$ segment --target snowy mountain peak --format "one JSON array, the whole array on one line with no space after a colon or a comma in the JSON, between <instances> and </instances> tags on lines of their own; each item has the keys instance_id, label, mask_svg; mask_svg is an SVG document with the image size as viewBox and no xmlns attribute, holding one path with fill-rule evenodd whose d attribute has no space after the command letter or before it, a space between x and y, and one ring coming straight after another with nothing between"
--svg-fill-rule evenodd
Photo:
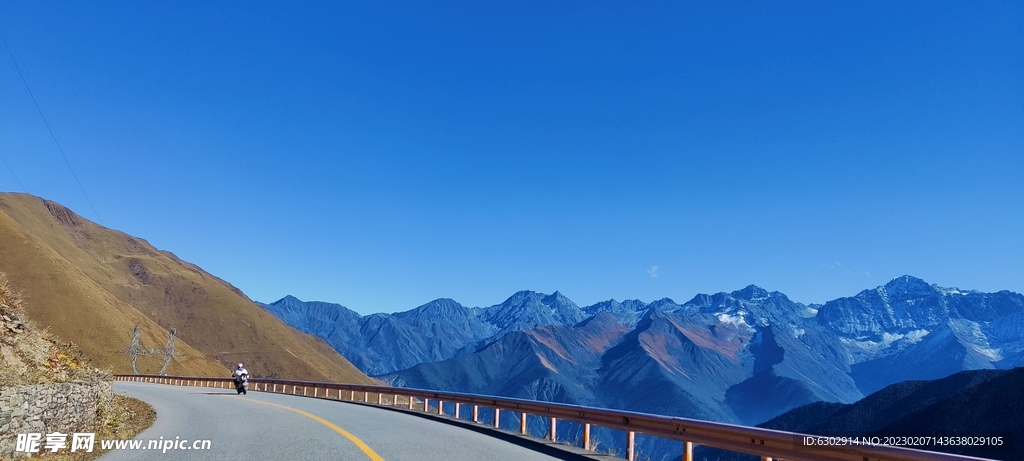
<instances>
[{"instance_id":1,"label":"snowy mountain peak","mask_svg":"<svg viewBox=\"0 0 1024 461\"><path fill-rule=\"evenodd\" d=\"M772 296L767 290L752 284L740 290L731 293L732 297L753 301L762 300Z\"/></svg>"},{"instance_id":2,"label":"snowy mountain peak","mask_svg":"<svg viewBox=\"0 0 1024 461\"><path fill-rule=\"evenodd\" d=\"M905 298L914 297L918 298L936 294L933 286L918 278L907 275L895 278L883 287L890 297L896 297Z\"/></svg>"}]
</instances>

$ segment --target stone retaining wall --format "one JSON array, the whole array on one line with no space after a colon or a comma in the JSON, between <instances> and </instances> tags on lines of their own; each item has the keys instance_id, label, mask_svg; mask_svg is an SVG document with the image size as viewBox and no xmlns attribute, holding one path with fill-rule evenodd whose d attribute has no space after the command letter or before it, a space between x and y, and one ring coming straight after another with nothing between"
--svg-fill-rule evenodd
<instances>
[{"instance_id":1,"label":"stone retaining wall","mask_svg":"<svg viewBox=\"0 0 1024 461\"><path fill-rule=\"evenodd\" d=\"M85 432L94 432L97 417L107 413L113 397L113 386L111 382L97 383L61 383L0 387L0 459L15 456L14 451L17 434L37 432L43 434L56 431L62 433Z\"/></svg>"}]
</instances>

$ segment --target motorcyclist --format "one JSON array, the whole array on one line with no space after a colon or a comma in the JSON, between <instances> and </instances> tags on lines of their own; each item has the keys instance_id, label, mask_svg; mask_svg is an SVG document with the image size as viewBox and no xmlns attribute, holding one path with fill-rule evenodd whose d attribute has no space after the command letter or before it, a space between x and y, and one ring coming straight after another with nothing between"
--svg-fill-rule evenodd
<instances>
[{"instance_id":1,"label":"motorcyclist","mask_svg":"<svg viewBox=\"0 0 1024 461\"><path fill-rule=\"evenodd\" d=\"M239 363L233 374L234 381L237 392L243 394L247 394L247 390L245 385L248 379L248 371L244 368L242 363Z\"/></svg>"}]
</instances>

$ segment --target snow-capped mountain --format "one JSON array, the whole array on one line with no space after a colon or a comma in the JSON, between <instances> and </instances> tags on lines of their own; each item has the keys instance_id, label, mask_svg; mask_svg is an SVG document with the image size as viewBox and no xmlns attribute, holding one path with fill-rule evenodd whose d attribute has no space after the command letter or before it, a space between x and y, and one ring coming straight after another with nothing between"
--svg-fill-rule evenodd
<instances>
[{"instance_id":1,"label":"snow-capped mountain","mask_svg":"<svg viewBox=\"0 0 1024 461\"><path fill-rule=\"evenodd\" d=\"M269 304L259 304L273 314L301 331L319 336L367 374L378 375L408 368L418 364L441 361L463 353L472 353L489 342L511 332L529 330L540 326L574 324L587 317L574 302L557 292L550 296L526 290L516 293L500 304L484 308L468 308L451 299L438 299L411 310L394 314L374 314L362 316L341 305L321 302L304 302L290 296Z\"/></svg>"},{"instance_id":2,"label":"snow-capped mountain","mask_svg":"<svg viewBox=\"0 0 1024 461\"><path fill-rule=\"evenodd\" d=\"M820 327L837 335L849 353L852 373L863 392L870 393L895 382L910 379L937 379L962 370L975 369L1010 368L1024 365L1024 296L1007 291L988 293L939 287L910 276L903 276L872 290L866 290L853 297L831 300L819 309L816 321Z\"/></svg>"},{"instance_id":3,"label":"snow-capped mountain","mask_svg":"<svg viewBox=\"0 0 1024 461\"><path fill-rule=\"evenodd\" d=\"M700 294L681 305L667 298L650 302L609 300L581 308L559 292L548 295L524 290L491 307L469 308L449 299L437 299L407 312L361 316L337 304L305 303L289 296L264 307L296 328L323 338L363 371L401 385L552 400L754 424L806 403L821 401L849 403L890 384L907 379L933 379L967 369L1006 368L1024 365L1024 296L1013 292L984 293L936 286L906 275L869 291L817 305L806 305L753 285L730 293Z\"/></svg>"}]
</instances>

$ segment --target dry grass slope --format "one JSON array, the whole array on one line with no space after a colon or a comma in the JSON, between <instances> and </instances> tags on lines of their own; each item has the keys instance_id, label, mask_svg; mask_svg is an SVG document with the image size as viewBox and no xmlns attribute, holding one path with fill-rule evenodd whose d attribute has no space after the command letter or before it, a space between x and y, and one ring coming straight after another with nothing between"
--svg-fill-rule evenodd
<instances>
[{"instance_id":1,"label":"dry grass slope","mask_svg":"<svg viewBox=\"0 0 1024 461\"><path fill-rule=\"evenodd\" d=\"M109 374L92 366L90 362L74 344L64 342L45 331L41 331L31 322L25 318L23 300L19 293L13 290L5 274L0 271L0 386L8 386L76 381L86 381L93 382L111 378Z\"/></svg>"},{"instance_id":2,"label":"dry grass slope","mask_svg":"<svg viewBox=\"0 0 1024 461\"><path fill-rule=\"evenodd\" d=\"M72 343L65 342L46 331L40 331L37 325L25 316L25 309L23 297L12 288L6 274L0 271L0 387L68 382L88 382L109 381L113 378L109 372L92 367L90 360ZM151 406L139 400L115 394L112 401L101 400L97 407L95 427L77 429L94 431L100 439L130 439L153 424L157 415ZM45 452L42 456L50 460L87 461L95 459L104 453L100 448L91 453L83 452L51 454ZM0 460L12 459L0 454Z\"/></svg>"},{"instance_id":3,"label":"dry grass slope","mask_svg":"<svg viewBox=\"0 0 1024 461\"><path fill-rule=\"evenodd\" d=\"M0 193L0 271L4 271L29 299L30 316L60 338L74 342L100 366L112 368L115 373L131 373L129 358L114 352L128 346L133 325L141 326L143 344L149 347L163 347L170 328L178 328L176 348L186 355L173 361L167 373L224 377L233 363L242 362L256 376L273 376L301 379L374 383L319 339L294 330L259 307L234 286L167 252L157 250L145 241L90 222L61 205L26 194ZM156 372L163 362L157 358L139 357L140 372Z\"/></svg>"}]
</instances>

